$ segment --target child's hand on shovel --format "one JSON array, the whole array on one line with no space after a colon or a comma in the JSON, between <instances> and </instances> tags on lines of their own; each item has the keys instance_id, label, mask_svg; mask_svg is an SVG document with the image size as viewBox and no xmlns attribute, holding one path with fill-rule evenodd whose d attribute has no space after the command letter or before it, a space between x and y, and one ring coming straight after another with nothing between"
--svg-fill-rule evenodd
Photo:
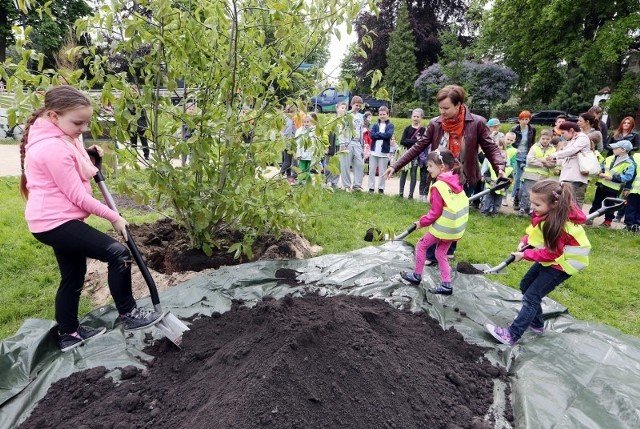
<instances>
[{"instance_id":1,"label":"child's hand on shovel","mask_svg":"<svg viewBox=\"0 0 640 429\"><path fill-rule=\"evenodd\" d=\"M524 253L525 252L512 252L511 255L515 257L514 262L517 262L523 259Z\"/></svg>"},{"instance_id":2,"label":"child's hand on shovel","mask_svg":"<svg viewBox=\"0 0 640 429\"><path fill-rule=\"evenodd\" d=\"M416 227L416 231L418 229L420 229L423 227L420 225L420 221L419 220L414 223Z\"/></svg>"}]
</instances>

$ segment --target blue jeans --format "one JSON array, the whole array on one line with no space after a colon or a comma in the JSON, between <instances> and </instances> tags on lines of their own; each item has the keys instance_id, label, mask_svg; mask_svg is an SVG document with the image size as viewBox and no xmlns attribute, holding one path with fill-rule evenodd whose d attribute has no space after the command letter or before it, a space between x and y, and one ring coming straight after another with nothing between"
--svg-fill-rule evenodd
<instances>
[{"instance_id":1,"label":"blue jeans","mask_svg":"<svg viewBox=\"0 0 640 429\"><path fill-rule=\"evenodd\" d=\"M511 195L513 199L514 198L520 198L519 193L521 184L521 180L524 168L526 164L526 160L516 160L516 167L514 173L514 187Z\"/></svg>"},{"instance_id":2,"label":"blue jeans","mask_svg":"<svg viewBox=\"0 0 640 429\"><path fill-rule=\"evenodd\" d=\"M544 327L541 304L542 298L546 296L564 281L571 276L565 272L558 270L549 266L544 266L539 263L534 263L534 265L529 269L520 282L520 288L523 294L522 303L522 307L516 318L508 328L512 338L516 341L523 335L530 325L537 327Z\"/></svg>"}]
</instances>

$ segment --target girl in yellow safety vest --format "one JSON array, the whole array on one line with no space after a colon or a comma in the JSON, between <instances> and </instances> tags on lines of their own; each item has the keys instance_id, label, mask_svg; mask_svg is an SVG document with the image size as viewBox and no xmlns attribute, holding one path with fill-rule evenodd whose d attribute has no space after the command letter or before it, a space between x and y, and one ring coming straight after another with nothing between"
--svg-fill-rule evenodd
<instances>
[{"instance_id":1,"label":"girl in yellow safety vest","mask_svg":"<svg viewBox=\"0 0 640 429\"><path fill-rule=\"evenodd\" d=\"M427 168L430 175L435 181L429 188L430 211L415 223L417 229L428 227L428 231L418 242L415 249L415 263L413 272L402 271L400 277L412 284L419 285L422 279L427 249L433 245L437 245L435 254L441 277L441 283L439 287L428 289L432 293L447 295L452 295L451 276L451 271L448 261L447 252L451 244L459 240L464 233L468 218L469 202L458 177L453 171L456 161L452 153L445 149L438 149L429 153L427 160Z\"/></svg>"},{"instance_id":2,"label":"girl in yellow safety vest","mask_svg":"<svg viewBox=\"0 0 640 429\"><path fill-rule=\"evenodd\" d=\"M534 184L530 193L530 202L533 213L532 222L518 246L518 250L512 254L517 262L523 259L535 262L521 280L520 287L523 294L521 310L511 325L505 328L491 324L484 325L492 336L502 343L511 346L515 344L529 328L534 333L541 334L545 331L541 304L542 298L548 294L569 277L588 266L591 246L583 227L586 217L574 202L573 189L570 184L563 184L551 179L545 179Z\"/></svg>"}]
</instances>

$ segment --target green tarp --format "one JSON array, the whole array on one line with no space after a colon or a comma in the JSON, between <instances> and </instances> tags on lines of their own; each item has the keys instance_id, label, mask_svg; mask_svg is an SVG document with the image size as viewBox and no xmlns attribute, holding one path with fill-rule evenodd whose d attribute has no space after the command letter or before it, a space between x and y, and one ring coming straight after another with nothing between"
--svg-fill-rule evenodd
<instances>
[{"instance_id":1,"label":"green tarp","mask_svg":"<svg viewBox=\"0 0 640 429\"><path fill-rule=\"evenodd\" d=\"M498 345L484 329L485 322L507 325L516 315L520 307L520 292L492 281L500 278L454 274L455 295L447 297L424 294L440 278L436 268L427 268L421 288L406 285L400 280L399 271L413 265L413 247L403 242L390 242L377 247L369 247L344 254L323 256L301 261L265 261L224 268L198 276L161 294L163 308L182 318L229 310L232 300L241 300L250 305L265 296L281 298L288 294L318 293L327 296L350 294L382 299L395 307L427 312L445 328L454 327L471 343L491 348L487 355L489 359L507 368L512 375L512 401L516 428L640 428L640 338L627 335L601 324L584 322L571 318L564 307L548 299L543 300L547 330L543 336L526 334L515 348ZM65 354L56 349L54 321L27 320L16 335L0 342L0 428L11 428L24 420L52 383L74 372L101 365L111 369L133 364L141 367L148 357L142 351L146 345L144 332L129 335L113 325L117 315L114 306L106 306L89 313L82 320L96 326L107 326L110 330L105 336ZM298 284L292 286L276 275L282 268L296 271ZM504 386L497 386L493 405L499 410L504 406ZM506 422L499 422L499 427L508 427ZM158 330L146 331L159 336Z\"/></svg>"}]
</instances>

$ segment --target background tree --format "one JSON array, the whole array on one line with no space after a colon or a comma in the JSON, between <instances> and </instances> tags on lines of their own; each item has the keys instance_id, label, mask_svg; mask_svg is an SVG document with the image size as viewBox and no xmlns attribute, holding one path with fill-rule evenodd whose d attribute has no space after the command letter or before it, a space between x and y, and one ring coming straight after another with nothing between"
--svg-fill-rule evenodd
<instances>
[{"instance_id":1,"label":"background tree","mask_svg":"<svg viewBox=\"0 0 640 429\"><path fill-rule=\"evenodd\" d=\"M582 87L578 91L566 86L562 91L566 94L575 94L570 110L578 110L581 105L586 105L593 96L589 89L616 85L622 77L625 57L631 49L640 49L640 2L633 0L585 2L578 0L566 0L559 2L542 2L535 0L496 0L483 21L481 36L485 54L502 61L519 74L519 84L523 102L534 104L550 104L561 89L565 80L574 80L573 88L579 82ZM586 75L589 83L573 79L582 74Z\"/></svg>"},{"instance_id":2,"label":"background tree","mask_svg":"<svg viewBox=\"0 0 640 429\"><path fill-rule=\"evenodd\" d=\"M455 67L444 67L439 64L431 65L422 72L414 84L420 96L420 100L431 110L431 114L436 114L435 94L445 85L452 84L461 85L466 89L470 96L467 103L475 112L488 117L496 104L506 102L511 96L511 91L518 78L517 74L509 68L488 62L482 63L463 61ZM454 79L447 74L450 69L456 73Z\"/></svg>"},{"instance_id":3,"label":"background tree","mask_svg":"<svg viewBox=\"0 0 640 429\"><path fill-rule=\"evenodd\" d=\"M472 22L464 20L467 4L467 0L415 0L408 3L409 21L415 39L416 51L416 70L422 70L437 61L440 48L439 34L441 30L453 24L465 29L461 34L474 34L467 24ZM366 57L359 57L360 67L360 79L370 81L366 77L369 72L377 69L384 70L388 67L386 54L389 43L389 38L402 0L382 0L378 3L379 13L361 12L355 21L355 25L358 36L358 46L366 52ZM369 33L373 33L374 42L371 47L362 41L363 36ZM462 40L466 46L470 41L470 37L466 37Z\"/></svg>"},{"instance_id":4,"label":"background tree","mask_svg":"<svg viewBox=\"0 0 640 429\"><path fill-rule=\"evenodd\" d=\"M44 54L44 67L55 68L58 52L67 39L67 34L72 30L74 22L79 18L87 16L93 11L84 0L61 0L47 3L40 7L25 12L17 8L15 0L0 0L0 61L6 60L6 47L16 41L12 30L12 25L30 26L32 30L30 35L31 47L35 50Z\"/></svg>"},{"instance_id":5,"label":"background tree","mask_svg":"<svg viewBox=\"0 0 640 429\"><path fill-rule=\"evenodd\" d=\"M609 100L604 103L613 127L617 127L622 118L629 115L637 119L640 114L640 73L630 73L625 74L623 78L610 96Z\"/></svg>"},{"instance_id":6,"label":"background tree","mask_svg":"<svg viewBox=\"0 0 640 429\"><path fill-rule=\"evenodd\" d=\"M415 40L408 19L408 11L406 3L402 2L397 16L395 28L391 34L388 48L386 53L388 65L384 73L384 83L388 91L393 93L394 101L407 102L417 99L413 83L417 76L415 49Z\"/></svg>"}]
</instances>

